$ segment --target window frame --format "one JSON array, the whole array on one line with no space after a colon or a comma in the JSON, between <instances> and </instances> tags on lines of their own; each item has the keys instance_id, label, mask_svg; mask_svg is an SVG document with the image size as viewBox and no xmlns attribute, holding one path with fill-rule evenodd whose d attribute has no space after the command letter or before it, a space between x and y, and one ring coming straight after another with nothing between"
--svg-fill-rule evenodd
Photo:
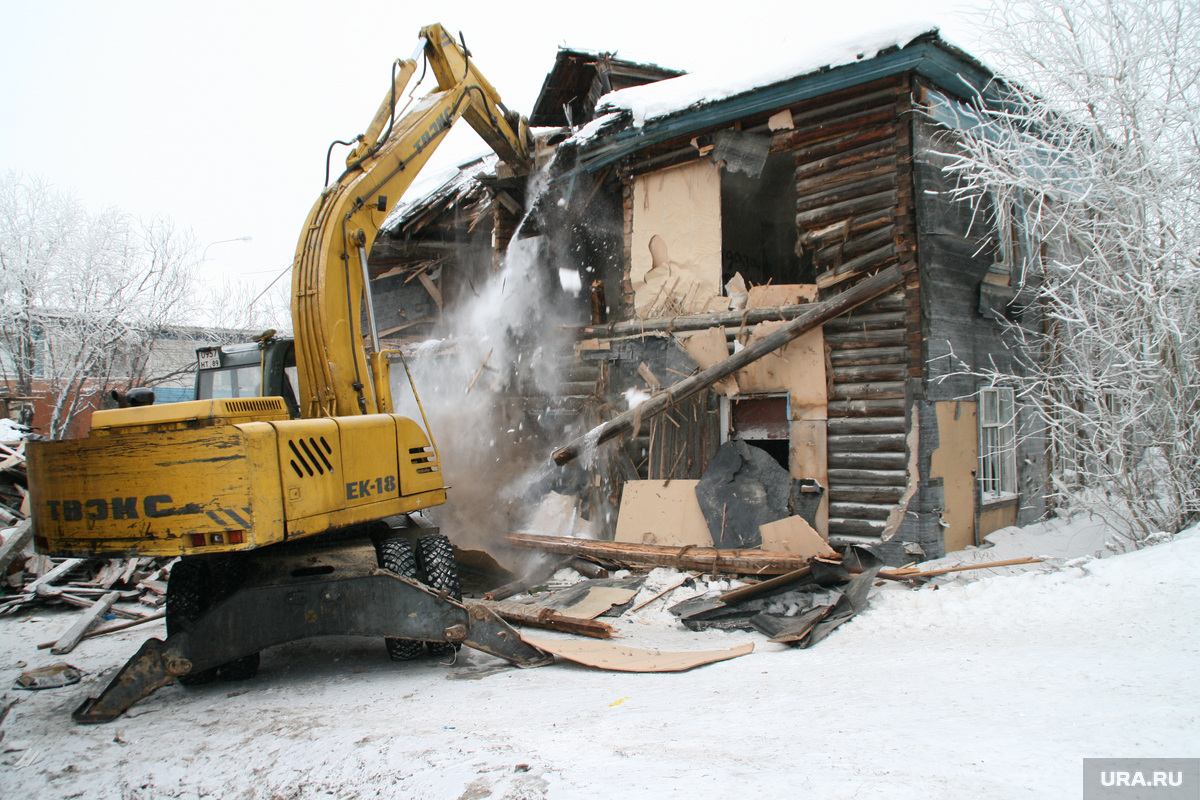
<instances>
[{"instance_id":1,"label":"window frame","mask_svg":"<svg viewBox=\"0 0 1200 800\"><path fill-rule=\"evenodd\" d=\"M979 456L978 482L981 506L1015 499L1018 495L1016 448L1016 429L1017 411L1014 388L1005 386L980 387L978 400Z\"/></svg>"}]
</instances>

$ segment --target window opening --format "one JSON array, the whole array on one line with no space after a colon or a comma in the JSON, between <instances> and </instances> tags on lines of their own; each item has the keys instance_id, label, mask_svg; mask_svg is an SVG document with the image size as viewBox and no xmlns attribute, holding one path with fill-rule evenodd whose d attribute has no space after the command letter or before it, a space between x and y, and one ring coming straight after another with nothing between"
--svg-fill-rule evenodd
<instances>
[{"instance_id":1,"label":"window opening","mask_svg":"<svg viewBox=\"0 0 1200 800\"><path fill-rule=\"evenodd\" d=\"M722 284L726 282L739 271L748 285L814 283L815 274L810 253L804 260L797 253L798 232L796 218L795 164L791 153L769 154L760 176L754 177L730 170L722 170L721 185Z\"/></svg>"},{"instance_id":2,"label":"window opening","mask_svg":"<svg viewBox=\"0 0 1200 800\"><path fill-rule=\"evenodd\" d=\"M1016 419L1014 393L1012 387L989 387L980 389L980 469L979 476L982 501L988 503L1017 495L1016 466Z\"/></svg>"}]
</instances>

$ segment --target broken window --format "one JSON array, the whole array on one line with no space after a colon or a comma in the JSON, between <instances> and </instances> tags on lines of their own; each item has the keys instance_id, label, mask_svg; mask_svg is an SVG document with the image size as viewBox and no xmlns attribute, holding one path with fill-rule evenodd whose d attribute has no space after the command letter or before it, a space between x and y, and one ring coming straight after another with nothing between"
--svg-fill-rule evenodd
<instances>
[{"instance_id":1,"label":"broken window","mask_svg":"<svg viewBox=\"0 0 1200 800\"><path fill-rule=\"evenodd\" d=\"M778 153L767 156L760 172L756 175L727 166L721 174L721 234L722 284L739 271L748 285L814 283L815 275L811 257L803 259L797 253L795 165L791 153Z\"/></svg>"},{"instance_id":2,"label":"broken window","mask_svg":"<svg viewBox=\"0 0 1200 800\"><path fill-rule=\"evenodd\" d=\"M755 396L741 396L734 398L722 398L724 416L727 421L724 440L742 440L769 453L776 462L785 469L789 468L790 439L789 398L787 394Z\"/></svg>"},{"instance_id":3,"label":"broken window","mask_svg":"<svg viewBox=\"0 0 1200 800\"><path fill-rule=\"evenodd\" d=\"M987 503L1009 498L1017 494L1016 466L1016 414L1013 388L1009 387L988 387L980 389L979 407L980 443L980 469L979 476L982 502Z\"/></svg>"}]
</instances>

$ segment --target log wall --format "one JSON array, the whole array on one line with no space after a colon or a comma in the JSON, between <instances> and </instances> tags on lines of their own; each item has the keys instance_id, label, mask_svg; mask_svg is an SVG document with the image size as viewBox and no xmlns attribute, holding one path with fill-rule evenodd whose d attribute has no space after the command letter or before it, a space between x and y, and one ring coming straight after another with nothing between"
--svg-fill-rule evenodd
<instances>
[{"instance_id":1,"label":"log wall","mask_svg":"<svg viewBox=\"0 0 1200 800\"><path fill-rule=\"evenodd\" d=\"M907 76L896 76L809 102L810 107L793 109L796 129L776 138L775 149L791 151L796 163L797 222L800 247L810 250L823 298L885 267L898 263L906 275L906 286L825 325L828 389L829 536L876 539L885 533L898 503L904 498L909 479L908 414L911 399L910 378L920 378L922 366L920 302L912 186L911 86Z\"/></svg>"}]
</instances>

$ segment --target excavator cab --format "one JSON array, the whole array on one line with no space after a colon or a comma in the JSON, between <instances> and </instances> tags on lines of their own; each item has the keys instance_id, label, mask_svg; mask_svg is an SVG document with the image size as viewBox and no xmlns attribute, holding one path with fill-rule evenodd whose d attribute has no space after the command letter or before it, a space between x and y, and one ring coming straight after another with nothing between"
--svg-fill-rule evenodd
<instances>
[{"instance_id":1,"label":"excavator cab","mask_svg":"<svg viewBox=\"0 0 1200 800\"><path fill-rule=\"evenodd\" d=\"M194 398L198 400L256 397L282 397L292 419L298 418L300 414L295 388L298 380L294 343L291 338L270 336L254 342L197 348L197 370Z\"/></svg>"}]
</instances>

